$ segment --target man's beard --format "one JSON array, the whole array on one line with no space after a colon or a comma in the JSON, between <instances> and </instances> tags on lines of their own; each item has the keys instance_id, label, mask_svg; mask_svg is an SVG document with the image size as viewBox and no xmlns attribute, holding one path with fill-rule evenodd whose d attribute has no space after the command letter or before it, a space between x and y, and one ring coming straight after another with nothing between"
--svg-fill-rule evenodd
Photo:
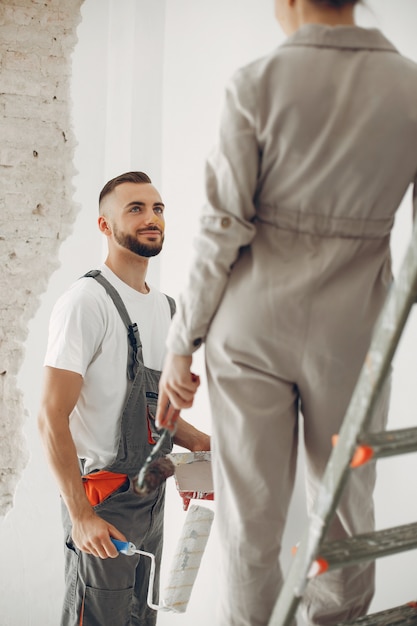
<instances>
[{"instance_id":1,"label":"man's beard","mask_svg":"<svg viewBox=\"0 0 417 626\"><path fill-rule=\"evenodd\" d=\"M154 230L161 235L160 241L151 243L141 243L133 236L125 233L121 233L114 225L113 230L114 238L120 245L138 255L147 258L158 255L162 249L164 238L163 233L158 229ZM152 230L151 228L146 230Z\"/></svg>"}]
</instances>

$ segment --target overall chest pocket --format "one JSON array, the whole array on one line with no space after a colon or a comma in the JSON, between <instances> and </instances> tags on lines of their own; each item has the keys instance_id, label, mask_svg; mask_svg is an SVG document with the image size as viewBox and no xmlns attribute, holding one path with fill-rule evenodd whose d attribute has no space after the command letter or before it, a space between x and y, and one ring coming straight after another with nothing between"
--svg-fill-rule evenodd
<instances>
[{"instance_id":1,"label":"overall chest pocket","mask_svg":"<svg viewBox=\"0 0 417 626\"><path fill-rule=\"evenodd\" d=\"M155 421L156 410L157 410L158 393L151 391L147 391L146 394L147 410L148 432L148 442L152 445L156 444L161 436L161 432L156 428ZM161 456L169 454L172 450L172 441L171 437L168 437L165 444L161 447Z\"/></svg>"}]
</instances>

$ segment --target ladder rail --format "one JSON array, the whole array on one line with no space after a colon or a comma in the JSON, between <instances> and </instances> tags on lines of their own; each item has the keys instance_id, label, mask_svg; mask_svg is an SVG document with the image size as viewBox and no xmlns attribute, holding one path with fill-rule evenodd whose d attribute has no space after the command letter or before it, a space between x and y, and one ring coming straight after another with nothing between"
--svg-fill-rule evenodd
<instances>
[{"instance_id":1,"label":"ladder rail","mask_svg":"<svg viewBox=\"0 0 417 626\"><path fill-rule=\"evenodd\" d=\"M350 463L356 448L359 434L364 430L371 420L376 402L389 373L391 363L411 309L416 300L417 292L417 222L415 222L411 239L397 279L389 291L386 302L376 323L370 347L349 405L341 428L339 442L332 451L322 480L309 523L272 612L268 626L290 626L308 582L308 574L335 511L350 470Z\"/></svg>"}]
</instances>

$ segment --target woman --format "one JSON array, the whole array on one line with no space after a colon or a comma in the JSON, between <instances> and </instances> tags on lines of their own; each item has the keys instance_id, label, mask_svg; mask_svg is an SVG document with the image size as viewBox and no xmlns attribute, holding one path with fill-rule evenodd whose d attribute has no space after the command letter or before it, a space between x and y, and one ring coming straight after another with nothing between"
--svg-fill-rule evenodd
<instances>
[{"instance_id":1,"label":"woman","mask_svg":"<svg viewBox=\"0 0 417 626\"><path fill-rule=\"evenodd\" d=\"M238 71L228 85L217 150L208 158L206 178L207 203L203 210L197 244L197 253L168 338L169 352L160 386L160 405L165 406L168 397L176 408L190 407L199 383L190 376L193 351L206 342L206 362L213 423L213 460L218 523L225 556L223 567L224 581L217 626L259 626L267 624L282 582L278 560L282 535L294 482L299 414L303 416L306 457L308 502L311 506L331 450L331 437L339 429L370 342L373 325L382 307L392 279L389 242L394 216L408 185L417 177L417 65L404 58L378 30L360 28L353 23L356 0L276 0L276 15L289 39L270 55ZM369 564L327 574L308 586L304 604L308 624L330 625L365 614L373 595L374 567ZM374 466L353 473L327 537L340 538L372 530L374 523L372 496L375 481ZM386 424L388 397L383 397L372 427L380 430Z\"/></svg>"}]
</instances>

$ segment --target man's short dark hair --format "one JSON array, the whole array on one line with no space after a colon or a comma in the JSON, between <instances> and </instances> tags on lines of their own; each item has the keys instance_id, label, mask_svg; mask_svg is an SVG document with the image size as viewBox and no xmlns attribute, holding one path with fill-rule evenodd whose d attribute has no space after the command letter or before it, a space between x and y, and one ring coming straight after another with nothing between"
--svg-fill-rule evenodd
<instances>
[{"instance_id":1,"label":"man's short dark hair","mask_svg":"<svg viewBox=\"0 0 417 626\"><path fill-rule=\"evenodd\" d=\"M104 186L100 193L99 198L99 205L100 205L104 197L109 194L118 186L124 183L151 183L152 181L146 173L142 172L127 172L116 177L108 181Z\"/></svg>"}]
</instances>

